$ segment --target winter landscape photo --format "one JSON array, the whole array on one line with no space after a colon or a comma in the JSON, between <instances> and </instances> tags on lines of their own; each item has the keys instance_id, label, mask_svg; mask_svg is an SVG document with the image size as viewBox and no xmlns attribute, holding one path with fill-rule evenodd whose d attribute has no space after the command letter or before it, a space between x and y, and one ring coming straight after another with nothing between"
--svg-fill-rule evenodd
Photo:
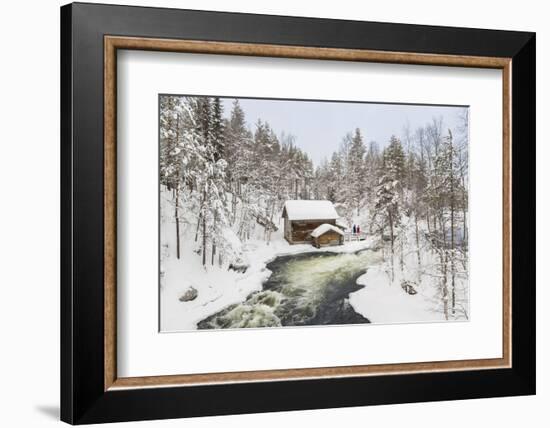
<instances>
[{"instance_id":1,"label":"winter landscape photo","mask_svg":"<svg viewBox=\"0 0 550 428\"><path fill-rule=\"evenodd\" d=\"M465 106L222 97L163 94L159 96L159 289L160 330L164 332L212 329L268 328L272 327L467 321L469 317L468 226L468 188L469 109Z\"/></svg>"}]
</instances>

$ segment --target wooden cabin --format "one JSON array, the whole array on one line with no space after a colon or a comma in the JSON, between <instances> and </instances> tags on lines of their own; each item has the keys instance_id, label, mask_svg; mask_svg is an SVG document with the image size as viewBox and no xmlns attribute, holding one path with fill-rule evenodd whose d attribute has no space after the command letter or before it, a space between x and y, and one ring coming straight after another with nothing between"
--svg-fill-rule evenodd
<instances>
[{"instance_id":1,"label":"wooden cabin","mask_svg":"<svg viewBox=\"0 0 550 428\"><path fill-rule=\"evenodd\" d=\"M320 226L324 224L336 226L336 221L339 217L332 202L324 200L290 200L285 203L282 216L284 219L284 238L291 244L295 244L312 243L313 239L311 233Z\"/></svg>"},{"instance_id":2,"label":"wooden cabin","mask_svg":"<svg viewBox=\"0 0 550 428\"><path fill-rule=\"evenodd\" d=\"M343 230L339 227L330 224L324 223L311 232L312 240L313 245L318 248L326 246L343 245L344 241L344 234Z\"/></svg>"}]
</instances>

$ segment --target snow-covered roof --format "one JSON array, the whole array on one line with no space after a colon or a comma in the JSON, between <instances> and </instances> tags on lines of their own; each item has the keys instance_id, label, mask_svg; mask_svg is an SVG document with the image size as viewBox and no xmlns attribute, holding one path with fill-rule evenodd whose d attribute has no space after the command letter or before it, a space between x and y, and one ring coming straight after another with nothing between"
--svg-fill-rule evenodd
<instances>
[{"instance_id":1,"label":"snow-covered roof","mask_svg":"<svg viewBox=\"0 0 550 428\"><path fill-rule=\"evenodd\" d=\"M326 223L321 225L312 231L311 234L312 237L316 238L324 234L329 231L333 231L343 236L344 232L339 228L335 226Z\"/></svg>"},{"instance_id":2,"label":"snow-covered roof","mask_svg":"<svg viewBox=\"0 0 550 428\"><path fill-rule=\"evenodd\" d=\"M329 220L336 219L339 217L331 201L323 200L289 200L285 202L284 210L289 220Z\"/></svg>"}]
</instances>

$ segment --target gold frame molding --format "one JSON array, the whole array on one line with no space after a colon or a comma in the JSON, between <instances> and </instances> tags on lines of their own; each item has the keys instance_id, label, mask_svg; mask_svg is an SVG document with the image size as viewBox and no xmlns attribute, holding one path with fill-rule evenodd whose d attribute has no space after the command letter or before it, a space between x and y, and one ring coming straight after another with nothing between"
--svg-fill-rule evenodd
<instances>
[{"instance_id":1,"label":"gold frame molding","mask_svg":"<svg viewBox=\"0 0 550 428\"><path fill-rule=\"evenodd\" d=\"M346 377L432 372L510 368L512 359L511 350L512 327L511 310L511 189L512 180L511 157L511 58L427 54L275 45L110 36L104 36L104 390L131 388L175 386L189 386L203 384L210 384ZM503 345L502 358L412 363L253 371L117 378L116 337L117 328L116 313L116 176L116 115L117 49L250 56L406 64L502 69L503 87L503 307Z\"/></svg>"}]
</instances>

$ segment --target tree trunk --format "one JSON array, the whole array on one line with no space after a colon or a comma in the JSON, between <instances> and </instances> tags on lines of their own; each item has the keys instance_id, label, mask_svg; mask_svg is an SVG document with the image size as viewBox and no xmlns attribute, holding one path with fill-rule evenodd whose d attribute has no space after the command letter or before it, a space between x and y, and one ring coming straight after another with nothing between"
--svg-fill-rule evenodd
<instances>
[{"instance_id":1,"label":"tree trunk","mask_svg":"<svg viewBox=\"0 0 550 428\"><path fill-rule=\"evenodd\" d=\"M232 196L232 220L231 225L233 225L235 223L237 214L237 196L235 192Z\"/></svg>"},{"instance_id":2,"label":"tree trunk","mask_svg":"<svg viewBox=\"0 0 550 428\"><path fill-rule=\"evenodd\" d=\"M429 233L431 234L430 219L429 211L427 209L426 214L426 220L428 232Z\"/></svg>"},{"instance_id":3,"label":"tree trunk","mask_svg":"<svg viewBox=\"0 0 550 428\"><path fill-rule=\"evenodd\" d=\"M464 176L462 172L461 176L462 188L462 200L463 222L463 245L467 245L466 244L468 238L467 231L467 192L466 190Z\"/></svg>"},{"instance_id":4,"label":"tree trunk","mask_svg":"<svg viewBox=\"0 0 550 428\"><path fill-rule=\"evenodd\" d=\"M400 247L400 270L403 275L404 267L404 232L402 228L401 227L400 239L400 243L399 241Z\"/></svg>"},{"instance_id":5,"label":"tree trunk","mask_svg":"<svg viewBox=\"0 0 550 428\"><path fill-rule=\"evenodd\" d=\"M179 186L175 193L175 213L174 211L176 226L176 247L177 259L180 259L180 233L179 212Z\"/></svg>"},{"instance_id":6,"label":"tree trunk","mask_svg":"<svg viewBox=\"0 0 550 428\"><path fill-rule=\"evenodd\" d=\"M455 253L454 255L455 247L455 240L454 236L455 232L454 211L455 211L454 190L454 175L453 152L452 137L450 134L450 188L450 198L451 220L451 250L450 254L451 258L451 306L452 314L455 315L456 296L455 289Z\"/></svg>"},{"instance_id":7,"label":"tree trunk","mask_svg":"<svg viewBox=\"0 0 550 428\"><path fill-rule=\"evenodd\" d=\"M452 314L455 314L456 301L455 282L455 262L454 257L455 259L454 248L454 240L453 236L454 232L453 221L454 223L453 207L451 207L451 249L450 253L451 263L451 306Z\"/></svg>"},{"instance_id":8,"label":"tree trunk","mask_svg":"<svg viewBox=\"0 0 550 428\"><path fill-rule=\"evenodd\" d=\"M201 222L202 218L202 211L199 215L196 228L195 238L195 242L199 241L198 240L198 237L200 229Z\"/></svg>"},{"instance_id":9,"label":"tree trunk","mask_svg":"<svg viewBox=\"0 0 550 428\"><path fill-rule=\"evenodd\" d=\"M467 227L467 209L465 208L463 208L463 245L465 246L467 242L468 238Z\"/></svg>"},{"instance_id":10,"label":"tree trunk","mask_svg":"<svg viewBox=\"0 0 550 428\"><path fill-rule=\"evenodd\" d=\"M205 213L202 213L202 263L204 267L206 264L206 217ZM206 200L206 196L204 193L203 198L203 204Z\"/></svg>"},{"instance_id":11,"label":"tree trunk","mask_svg":"<svg viewBox=\"0 0 550 428\"><path fill-rule=\"evenodd\" d=\"M273 230L272 229L273 220L275 209L276 202L275 201L272 205L270 214L269 219L269 229L267 235L267 245L269 245L270 244L271 236Z\"/></svg>"},{"instance_id":12,"label":"tree trunk","mask_svg":"<svg viewBox=\"0 0 550 428\"><path fill-rule=\"evenodd\" d=\"M216 236L213 236L212 239L212 248L211 261L211 265L213 266L215 261L216 247ZM217 215L214 218L214 225L213 230L216 230Z\"/></svg>"},{"instance_id":13,"label":"tree trunk","mask_svg":"<svg viewBox=\"0 0 550 428\"><path fill-rule=\"evenodd\" d=\"M393 284L395 278L394 271L394 237L393 220L393 216L391 210L388 210L389 223L390 227L390 231L391 251L391 283Z\"/></svg>"},{"instance_id":14,"label":"tree trunk","mask_svg":"<svg viewBox=\"0 0 550 428\"><path fill-rule=\"evenodd\" d=\"M418 283L422 282L422 273L421 269L422 263L422 259L420 256L420 239L418 235L418 216L416 212L414 214L414 234L416 242L416 258L418 262Z\"/></svg>"},{"instance_id":15,"label":"tree trunk","mask_svg":"<svg viewBox=\"0 0 550 428\"><path fill-rule=\"evenodd\" d=\"M202 212L202 207L203 201L202 198L199 204L200 210L197 223L195 237L195 242L197 242L202 218L203 213Z\"/></svg>"},{"instance_id":16,"label":"tree trunk","mask_svg":"<svg viewBox=\"0 0 550 428\"><path fill-rule=\"evenodd\" d=\"M443 276L442 274L442 291L443 309L445 320L449 320L448 301L447 276L447 251L444 249L440 251L440 258Z\"/></svg>"},{"instance_id":17,"label":"tree trunk","mask_svg":"<svg viewBox=\"0 0 550 428\"><path fill-rule=\"evenodd\" d=\"M446 233L444 221L444 216L442 208L439 208L439 213L440 231L442 238L443 242L443 246L440 250L441 267L443 279L442 280L442 298L444 307L444 311L445 319L447 320L449 319L448 300L448 289L447 285L448 277L447 279L448 271L448 253L446 237Z\"/></svg>"}]
</instances>

